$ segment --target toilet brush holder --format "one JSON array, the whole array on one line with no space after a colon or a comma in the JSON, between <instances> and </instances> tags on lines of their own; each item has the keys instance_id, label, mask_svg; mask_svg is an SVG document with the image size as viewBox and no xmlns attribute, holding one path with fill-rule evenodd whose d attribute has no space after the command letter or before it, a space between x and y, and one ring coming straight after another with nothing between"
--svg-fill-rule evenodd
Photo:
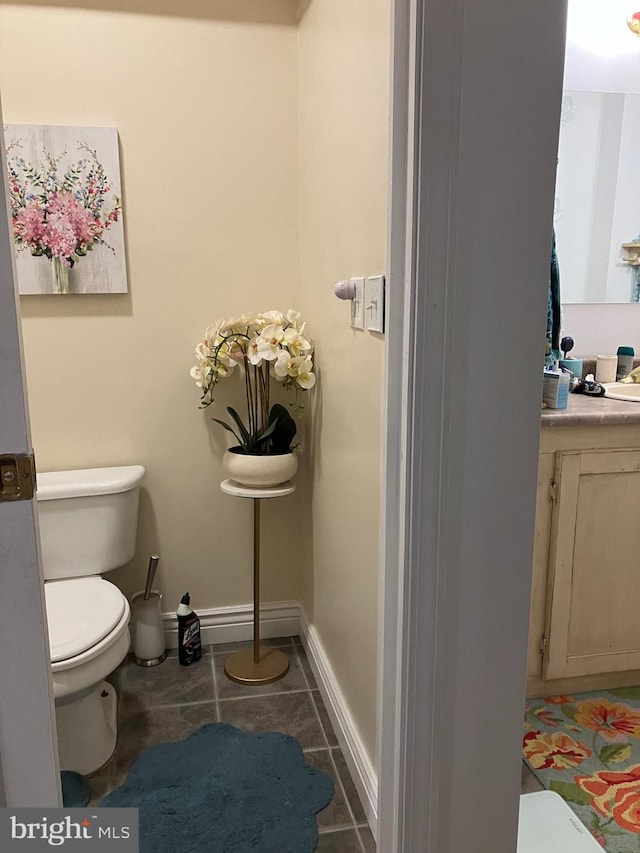
<instances>
[{"instance_id":1,"label":"toilet brush holder","mask_svg":"<svg viewBox=\"0 0 640 853\"><path fill-rule=\"evenodd\" d=\"M136 592L131 600L133 649L135 663L141 666L153 666L161 663L166 657L166 650L161 608L162 594L157 590L151 590L148 598L144 599L144 591Z\"/></svg>"}]
</instances>

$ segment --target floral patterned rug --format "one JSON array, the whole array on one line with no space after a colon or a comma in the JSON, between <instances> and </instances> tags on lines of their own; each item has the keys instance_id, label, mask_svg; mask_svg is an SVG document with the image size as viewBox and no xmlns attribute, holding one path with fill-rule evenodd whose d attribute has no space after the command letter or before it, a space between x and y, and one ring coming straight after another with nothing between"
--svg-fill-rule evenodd
<instances>
[{"instance_id":1,"label":"floral patterned rug","mask_svg":"<svg viewBox=\"0 0 640 853\"><path fill-rule=\"evenodd\" d=\"M608 853L640 853L640 687L629 687L583 694L556 696L528 700L525 712L524 758L531 770L546 788L561 795Z\"/></svg>"}]
</instances>

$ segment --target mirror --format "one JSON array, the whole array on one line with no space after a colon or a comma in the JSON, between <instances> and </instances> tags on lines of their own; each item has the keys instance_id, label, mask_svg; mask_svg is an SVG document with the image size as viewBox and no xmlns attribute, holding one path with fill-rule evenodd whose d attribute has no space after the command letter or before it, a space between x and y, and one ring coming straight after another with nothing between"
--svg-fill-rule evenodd
<instances>
[{"instance_id":1,"label":"mirror","mask_svg":"<svg viewBox=\"0 0 640 853\"><path fill-rule=\"evenodd\" d=\"M562 105L554 218L560 273L562 303L640 303L640 171L638 167L640 147L640 95L579 91L565 91Z\"/></svg>"}]
</instances>

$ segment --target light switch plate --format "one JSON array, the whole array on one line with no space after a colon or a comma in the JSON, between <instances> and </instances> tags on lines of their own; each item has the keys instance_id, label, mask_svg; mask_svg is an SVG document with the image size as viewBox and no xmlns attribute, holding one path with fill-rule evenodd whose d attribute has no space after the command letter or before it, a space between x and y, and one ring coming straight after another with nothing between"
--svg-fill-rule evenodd
<instances>
[{"instance_id":1,"label":"light switch plate","mask_svg":"<svg viewBox=\"0 0 640 853\"><path fill-rule=\"evenodd\" d=\"M358 330L364 330L364 295L365 281L364 277L350 278L355 288L355 296L351 303L351 327Z\"/></svg>"},{"instance_id":2,"label":"light switch plate","mask_svg":"<svg viewBox=\"0 0 640 853\"><path fill-rule=\"evenodd\" d=\"M367 331L379 333L384 333L385 305L385 277L382 275L367 278L365 286L364 305L365 323Z\"/></svg>"}]
</instances>

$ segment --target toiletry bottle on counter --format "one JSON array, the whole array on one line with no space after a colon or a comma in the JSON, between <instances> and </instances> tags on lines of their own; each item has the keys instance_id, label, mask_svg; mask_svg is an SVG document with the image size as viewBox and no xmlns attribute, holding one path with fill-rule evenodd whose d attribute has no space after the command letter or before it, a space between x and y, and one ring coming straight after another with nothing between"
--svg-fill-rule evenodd
<instances>
[{"instance_id":1,"label":"toiletry bottle on counter","mask_svg":"<svg viewBox=\"0 0 640 853\"><path fill-rule=\"evenodd\" d=\"M179 659L181 665L187 666L198 661L201 657L201 646L200 621L197 615L190 607L190 596L187 591L182 597L177 609L178 625Z\"/></svg>"},{"instance_id":2,"label":"toiletry bottle on counter","mask_svg":"<svg viewBox=\"0 0 640 853\"><path fill-rule=\"evenodd\" d=\"M600 383L605 384L610 384L615 382L618 365L618 355L602 354L597 356L595 380Z\"/></svg>"},{"instance_id":3,"label":"toiletry bottle on counter","mask_svg":"<svg viewBox=\"0 0 640 853\"><path fill-rule=\"evenodd\" d=\"M634 364L634 357L635 353L633 347L622 346L617 349L617 364L616 381L620 381L628 375L633 370Z\"/></svg>"},{"instance_id":4,"label":"toiletry bottle on counter","mask_svg":"<svg viewBox=\"0 0 640 853\"><path fill-rule=\"evenodd\" d=\"M571 374L560 369L557 362L554 368L545 369L543 373L543 402L548 408L561 409L567 408L570 385Z\"/></svg>"}]
</instances>

